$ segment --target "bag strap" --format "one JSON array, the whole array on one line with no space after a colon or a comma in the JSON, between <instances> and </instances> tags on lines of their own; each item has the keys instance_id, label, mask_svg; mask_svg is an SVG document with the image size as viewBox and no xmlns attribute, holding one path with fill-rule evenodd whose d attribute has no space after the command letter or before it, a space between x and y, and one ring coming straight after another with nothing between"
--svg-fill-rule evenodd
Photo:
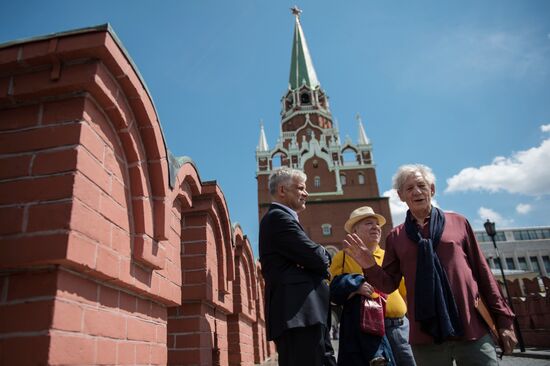
<instances>
[{"instance_id":1,"label":"bag strap","mask_svg":"<svg viewBox=\"0 0 550 366\"><path fill-rule=\"evenodd\" d=\"M344 250L343 253L342 268L342 273L340 274L344 274L345 260L346 256L346 252Z\"/></svg>"}]
</instances>

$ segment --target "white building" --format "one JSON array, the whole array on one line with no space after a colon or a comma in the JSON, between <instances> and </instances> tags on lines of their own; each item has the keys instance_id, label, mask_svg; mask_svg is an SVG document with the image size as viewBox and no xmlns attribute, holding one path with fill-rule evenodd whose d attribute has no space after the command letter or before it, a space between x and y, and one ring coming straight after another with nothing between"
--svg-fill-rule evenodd
<instances>
[{"instance_id":1,"label":"white building","mask_svg":"<svg viewBox=\"0 0 550 366\"><path fill-rule=\"evenodd\" d=\"M497 230L495 238L496 242L507 278L511 280L520 277L550 277L550 227L532 227L528 228L513 228ZM476 237L487 260L495 275L500 278L500 270L496 253L490 237L484 231L475 231Z\"/></svg>"}]
</instances>

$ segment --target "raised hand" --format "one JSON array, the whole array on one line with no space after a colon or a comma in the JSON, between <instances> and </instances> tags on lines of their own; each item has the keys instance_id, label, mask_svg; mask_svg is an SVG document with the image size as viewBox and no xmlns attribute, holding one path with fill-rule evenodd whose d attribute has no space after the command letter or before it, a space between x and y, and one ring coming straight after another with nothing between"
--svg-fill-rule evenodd
<instances>
[{"instance_id":1,"label":"raised hand","mask_svg":"<svg viewBox=\"0 0 550 366\"><path fill-rule=\"evenodd\" d=\"M356 233L346 235L343 246L345 252L349 255L364 269L370 268L376 264L373 253L361 239Z\"/></svg>"}]
</instances>

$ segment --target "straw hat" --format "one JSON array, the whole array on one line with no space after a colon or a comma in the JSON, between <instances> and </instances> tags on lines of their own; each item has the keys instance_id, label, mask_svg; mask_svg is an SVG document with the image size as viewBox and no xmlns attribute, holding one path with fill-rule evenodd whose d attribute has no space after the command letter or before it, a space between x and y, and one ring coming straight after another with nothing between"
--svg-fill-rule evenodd
<instances>
[{"instance_id":1,"label":"straw hat","mask_svg":"<svg viewBox=\"0 0 550 366\"><path fill-rule=\"evenodd\" d=\"M376 214L372 208L368 206L364 206L354 210L350 215L349 219L346 222L344 227L347 233L353 233L353 226L360 221L366 218L371 217L375 217L378 221L378 225L383 226L386 222L384 217L378 214Z\"/></svg>"}]
</instances>

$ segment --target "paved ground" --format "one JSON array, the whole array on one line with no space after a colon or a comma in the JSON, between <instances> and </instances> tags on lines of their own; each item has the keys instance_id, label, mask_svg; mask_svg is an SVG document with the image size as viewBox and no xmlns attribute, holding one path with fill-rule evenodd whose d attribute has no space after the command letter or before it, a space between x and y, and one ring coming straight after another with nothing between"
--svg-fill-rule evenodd
<instances>
[{"instance_id":1,"label":"paved ground","mask_svg":"<svg viewBox=\"0 0 550 366\"><path fill-rule=\"evenodd\" d=\"M512 356L504 356L502 360L498 362L500 366L550 366L550 349L530 348L526 348L526 353L521 353L517 348ZM262 366L278 366L276 354L272 359L260 365ZM337 353L338 346L337 341L333 341L334 348Z\"/></svg>"},{"instance_id":2,"label":"paved ground","mask_svg":"<svg viewBox=\"0 0 550 366\"><path fill-rule=\"evenodd\" d=\"M500 366L546 366L550 365L550 359L531 358L527 357L505 356L499 363Z\"/></svg>"}]
</instances>

